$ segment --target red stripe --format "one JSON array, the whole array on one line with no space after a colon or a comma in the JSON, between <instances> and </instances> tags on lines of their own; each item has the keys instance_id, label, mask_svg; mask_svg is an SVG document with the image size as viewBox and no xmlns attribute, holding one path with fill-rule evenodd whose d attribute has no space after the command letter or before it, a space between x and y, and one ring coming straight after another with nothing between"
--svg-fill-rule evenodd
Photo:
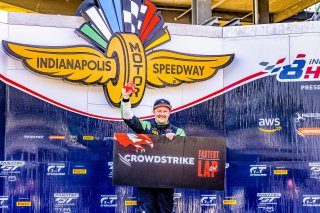
<instances>
[{"instance_id":1,"label":"red stripe","mask_svg":"<svg viewBox=\"0 0 320 213\"><path fill-rule=\"evenodd\" d=\"M48 102L52 103L68 110L71 111L84 115L92 117L101 119L114 120L123 120L120 118L116 118L100 116L92 114L75 109L60 103L42 95L32 90L5 77L1 74L0 73L0 78L1 78L6 82L15 86L34 95L35 96L44 100Z\"/></svg>"},{"instance_id":2,"label":"red stripe","mask_svg":"<svg viewBox=\"0 0 320 213\"><path fill-rule=\"evenodd\" d=\"M155 26L159 23L160 19L158 16L158 15L155 14L150 22L150 23L146 29L141 35L140 37L142 42L146 39Z\"/></svg>"},{"instance_id":3,"label":"red stripe","mask_svg":"<svg viewBox=\"0 0 320 213\"><path fill-rule=\"evenodd\" d=\"M181 106L172 110L171 112L179 111L180 110L184 108L189 107L200 102L218 95L219 94L224 92L224 91L236 86L247 81L257 77L261 75L268 73L266 72L259 72L257 73L256 73L240 80L233 83L219 90L201 98L187 104Z\"/></svg>"},{"instance_id":4,"label":"red stripe","mask_svg":"<svg viewBox=\"0 0 320 213\"><path fill-rule=\"evenodd\" d=\"M306 55L304 54L299 54L298 53L297 58L305 58Z\"/></svg>"},{"instance_id":5,"label":"red stripe","mask_svg":"<svg viewBox=\"0 0 320 213\"><path fill-rule=\"evenodd\" d=\"M145 1L144 3L148 8L145 15L141 28L140 33L140 38L141 36L144 32L147 26L148 26L151 19L154 15L157 9L156 8L150 1L146 0Z\"/></svg>"},{"instance_id":6,"label":"red stripe","mask_svg":"<svg viewBox=\"0 0 320 213\"><path fill-rule=\"evenodd\" d=\"M7 78L1 74L0 73L0 78L4 80L4 81L17 87L39 98L63 108L73 112L95 118L109 120L120 121L123 119L119 118L116 118L100 116L81 111L70 107L53 100L38 93L30 89ZM263 71L256 73L240 80L229 85L219 90L201 98L187 104L181 106L172 110L171 111L171 112L175 112L191 106L208 99L223 93L225 91L245 82L265 74L268 72L261 72ZM149 119L154 117L152 114L148 116L139 117L142 119Z\"/></svg>"}]
</instances>

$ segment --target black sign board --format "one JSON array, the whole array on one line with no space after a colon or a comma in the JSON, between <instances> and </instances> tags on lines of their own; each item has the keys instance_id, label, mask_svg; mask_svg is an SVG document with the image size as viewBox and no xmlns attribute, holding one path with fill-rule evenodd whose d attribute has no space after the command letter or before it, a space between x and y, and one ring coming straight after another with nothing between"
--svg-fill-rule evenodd
<instances>
[{"instance_id":1,"label":"black sign board","mask_svg":"<svg viewBox=\"0 0 320 213\"><path fill-rule=\"evenodd\" d=\"M188 137L175 137L172 141L163 136L136 134L116 133L113 151L113 185L126 185L143 187L166 188L183 188L200 189L223 190L224 185L226 150L226 140L222 138Z\"/></svg>"}]
</instances>

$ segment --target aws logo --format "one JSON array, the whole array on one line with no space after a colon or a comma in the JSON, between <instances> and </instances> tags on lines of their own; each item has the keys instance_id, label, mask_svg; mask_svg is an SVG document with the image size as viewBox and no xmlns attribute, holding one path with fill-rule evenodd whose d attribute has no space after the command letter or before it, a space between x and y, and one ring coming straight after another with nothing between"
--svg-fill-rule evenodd
<instances>
[{"instance_id":1,"label":"aws logo","mask_svg":"<svg viewBox=\"0 0 320 213\"><path fill-rule=\"evenodd\" d=\"M189 83L203 81L213 77L219 70L229 65L233 60L235 54L219 55L193 55L164 50L153 51L153 49L171 40L168 29L164 25L163 18L154 5L148 0L141 1L133 0L110 0L106 1L98 0L96 4L81 13L87 22L74 31L93 46L82 45L78 46L52 47L44 46L35 46L4 41L2 42L5 52L9 55L22 61L25 67L34 73L86 85L95 85L102 86L106 98L111 105L119 107L121 100L121 91L126 82L134 81L136 91L131 98L132 107L137 106L142 100L147 85L160 88L177 86L183 83Z\"/></svg>"},{"instance_id":2,"label":"aws logo","mask_svg":"<svg viewBox=\"0 0 320 213\"><path fill-rule=\"evenodd\" d=\"M280 125L280 118L261 118L260 117L258 126L259 125L258 129L263 132L268 133L272 133L278 131L279 131L283 128Z\"/></svg>"}]
</instances>

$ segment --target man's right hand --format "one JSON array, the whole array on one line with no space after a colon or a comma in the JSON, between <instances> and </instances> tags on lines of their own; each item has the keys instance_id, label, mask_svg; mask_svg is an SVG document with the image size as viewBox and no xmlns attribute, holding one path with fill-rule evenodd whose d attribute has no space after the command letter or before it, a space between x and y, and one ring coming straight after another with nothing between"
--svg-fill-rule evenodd
<instances>
[{"instance_id":1,"label":"man's right hand","mask_svg":"<svg viewBox=\"0 0 320 213\"><path fill-rule=\"evenodd\" d=\"M132 93L132 90L127 90L126 88L122 88L122 98L125 99L129 99ZM127 84L127 82L125 86L129 85Z\"/></svg>"}]
</instances>

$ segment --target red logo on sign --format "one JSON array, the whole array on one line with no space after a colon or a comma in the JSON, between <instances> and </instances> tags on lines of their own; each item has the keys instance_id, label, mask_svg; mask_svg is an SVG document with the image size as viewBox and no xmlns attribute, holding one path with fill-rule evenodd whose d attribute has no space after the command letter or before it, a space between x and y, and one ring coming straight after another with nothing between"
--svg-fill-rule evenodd
<instances>
[{"instance_id":1,"label":"red logo on sign","mask_svg":"<svg viewBox=\"0 0 320 213\"><path fill-rule=\"evenodd\" d=\"M139 151L144 152L145 152L145 149L141 146L144 145L149 145L152 149L153 147L153 142L150 136L142 134L131 134L119 133L115 133L114 137L122 146L127 147L130 145L133 145L138 153Z\"/></svg>"}]
</instances>

